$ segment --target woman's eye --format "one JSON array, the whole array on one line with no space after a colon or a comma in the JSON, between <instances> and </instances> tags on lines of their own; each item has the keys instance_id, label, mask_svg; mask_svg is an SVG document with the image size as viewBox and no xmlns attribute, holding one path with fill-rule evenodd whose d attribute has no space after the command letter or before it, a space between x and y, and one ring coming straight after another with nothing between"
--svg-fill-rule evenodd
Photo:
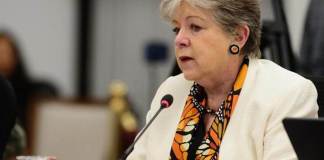
<instances>
[{"instance_id":1,"label":"woman's eye","mask_svg":"<svg viewBox=\"0 0 324 160\"><path fill-rule=\"evenodd\" d=\"M198 32L203 28L199 26L194 24L191 24L190 26L191 30L195 32Z\"/></svg>"},{"instance_id":2,"label":"woman's eye","mask_svg":"<svg viewBox=\"0 0 324 160\"><path fill-rule=\"evenodd\" d=\"M178 34L180 30L180 28L176 27L171 30L176 34Z\"/></svg>"}]
</instances>

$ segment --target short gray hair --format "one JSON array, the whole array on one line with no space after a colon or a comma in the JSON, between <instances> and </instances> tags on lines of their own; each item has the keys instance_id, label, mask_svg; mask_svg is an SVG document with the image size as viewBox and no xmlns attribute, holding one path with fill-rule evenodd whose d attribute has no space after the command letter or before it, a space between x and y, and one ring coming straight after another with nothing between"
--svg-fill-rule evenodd
<instances>
[{"instance_id":1,"label":"short gray hair","mask_svg":"<svg viewBox=\"0 0 324 160\"><path fill-rule=\"evenodd\" d=\"M260 44L261 32L260 11L260 7L259 0L161 0L160 9L161 16L167 21L171 21L175 10L181 3L181 1L185 1L192 6L210 10L212 11L216 22L221 25L224 31L232 35L236 35L236 28L244 24L248 26L250 30L250 34L247 41L245 45L242 49L243 53L251 57L257 58L261 55L259 46Z\"/></svg>"}]
</instances>

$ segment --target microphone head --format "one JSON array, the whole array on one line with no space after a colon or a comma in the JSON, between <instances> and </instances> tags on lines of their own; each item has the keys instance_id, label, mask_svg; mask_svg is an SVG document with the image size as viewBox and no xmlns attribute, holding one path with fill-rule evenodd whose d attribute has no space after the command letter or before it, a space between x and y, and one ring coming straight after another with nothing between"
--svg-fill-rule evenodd
<instances>
[{"instance_id":1,"label":"microphone head","mask_svg":"<svg viewBox=\"0 0 324 160\"><path fill-rule=\"evenodd\" d=\"M166 108L170 107L173 102L173 96L169 94L166 95L162 98L160 103L162 108Z\"/></svg>"}]
</instances>

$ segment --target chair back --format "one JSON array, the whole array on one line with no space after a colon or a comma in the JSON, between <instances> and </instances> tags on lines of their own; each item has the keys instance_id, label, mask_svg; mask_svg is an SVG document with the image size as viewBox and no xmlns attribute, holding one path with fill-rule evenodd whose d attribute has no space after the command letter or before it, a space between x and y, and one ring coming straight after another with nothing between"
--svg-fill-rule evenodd
<instances>
[{"instance_id":1,"label":"chair back","mask_svg":"<svg viewBox=\"0 0 324 160\"><path fill-rule=\"evenodd\" d=\"M47 102L43 102L39 104L33 109L35 119L34 120L32 139L33 143L32 148L33 154L38 155L52 155L61 160L92 160L115 159L117 155L116 154L118 147L118 137L118 120L114 113L108 109L107 104L90 104L54 101L49 101Z\"/></svg>"}]
</instances>

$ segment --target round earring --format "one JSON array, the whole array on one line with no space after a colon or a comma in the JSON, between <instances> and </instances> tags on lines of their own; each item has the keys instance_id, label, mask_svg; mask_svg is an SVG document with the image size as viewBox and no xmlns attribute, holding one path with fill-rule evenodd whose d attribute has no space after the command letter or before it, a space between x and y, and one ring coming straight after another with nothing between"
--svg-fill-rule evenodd
<instances>
[{"instance_id":1,"label":"round earring","mask_svg":"<svg viewBox=\"0 0 324 160\"><path fill-rule=\"evenodd\" d=\"M229 46L229 53L233 54L234 55L238 54L240 51L240 49L238 45L234 44L233 44Z\"/></svg>"}]
</instances>

